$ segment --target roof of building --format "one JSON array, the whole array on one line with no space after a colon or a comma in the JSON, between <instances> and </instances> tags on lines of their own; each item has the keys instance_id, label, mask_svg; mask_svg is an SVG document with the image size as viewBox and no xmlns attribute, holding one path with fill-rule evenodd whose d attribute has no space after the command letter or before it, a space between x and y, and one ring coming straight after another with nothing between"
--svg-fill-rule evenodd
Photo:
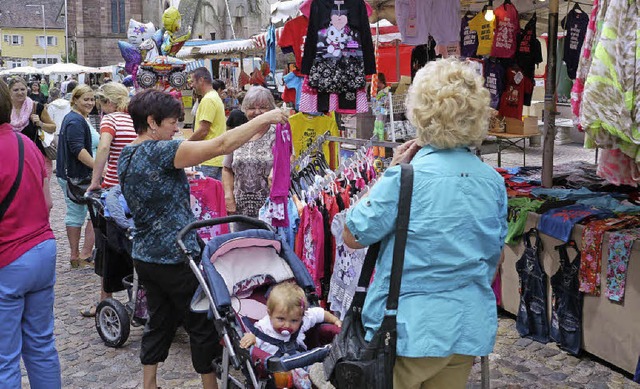
<instances>
[{"instance_id":1,"label":"roof of building","mask_svg":"<svg viewBox=\"0 0 640 389\"><path fill-rule=\"evenodd\" d=\"M26 0L22 1L10 0L0 0L0 28L42 28L42 7L27 7L25 3L32 5L44 5L45 23L47 29L64 29L65 25L64 21L64 17L58 17L64 0Z\"/></svg>"}]
</instances>

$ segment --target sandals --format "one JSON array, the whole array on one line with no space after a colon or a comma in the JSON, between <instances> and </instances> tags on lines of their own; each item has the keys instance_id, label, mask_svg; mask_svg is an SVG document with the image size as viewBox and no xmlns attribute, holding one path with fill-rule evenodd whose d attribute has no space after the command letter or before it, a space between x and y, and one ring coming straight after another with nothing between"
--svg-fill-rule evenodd
<instances>
[{"instance_id":1,"label":"sandals","mask_svg":"<svg viewBox=\"0 0 640 389\"><path fill-rule=\"evenodd\" d=\"M80 310L81 315L84 317L95 317L98 303L97 303L92 304L92 305Z\"/></svg>"},{"instance_id":2,"label":"sandals","mask_svg":"<svg viewBox=\"0 0 640 389\"><path fill-rule=\"evenodd\" d=\"M91 261L91 257L86 257L88 258L84 258L70 259L70 267L74 269L86 267L91 267L93 266L93 262Z\"/></svg>"}]
</instances>

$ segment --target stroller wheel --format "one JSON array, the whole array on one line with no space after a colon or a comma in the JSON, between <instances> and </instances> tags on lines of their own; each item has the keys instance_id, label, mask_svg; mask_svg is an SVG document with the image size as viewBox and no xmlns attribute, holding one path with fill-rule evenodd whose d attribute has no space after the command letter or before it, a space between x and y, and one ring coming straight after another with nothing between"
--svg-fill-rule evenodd
<instances>
[{"instance_id":1,"label":"stroller wheel","mask_svg":"<svg viewBox=\"0 0 640 389\"><path fill-rule=\"evenodd\" d=\"M130 320L129 315L124 305L115 299L109 298L104 300L97 306L95 318L96 328L105 345L116 348L122 346L128 338L130 331Z\"/></svg>"}]
</instances>

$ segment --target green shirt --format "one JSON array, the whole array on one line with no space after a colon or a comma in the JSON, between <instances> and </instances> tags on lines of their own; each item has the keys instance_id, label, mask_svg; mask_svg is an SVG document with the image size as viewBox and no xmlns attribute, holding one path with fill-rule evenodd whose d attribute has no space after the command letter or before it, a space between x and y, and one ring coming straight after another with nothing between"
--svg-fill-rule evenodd
<instances>
[{"instance_id":1,"label":"green shirt","mask_svg":"<svg viewBox=\"0 0 640 389\"><path fill-rule=\"evenodd\" d=\"M516 198L512 198L508 200L508 229L505 241L506 244L513 245L518 243L523 233L528 215L529 212L538 210L537 209L542 205L543 201L537 200L532 200L528 198L520 197Z\"/></svg>"}]
</instances>

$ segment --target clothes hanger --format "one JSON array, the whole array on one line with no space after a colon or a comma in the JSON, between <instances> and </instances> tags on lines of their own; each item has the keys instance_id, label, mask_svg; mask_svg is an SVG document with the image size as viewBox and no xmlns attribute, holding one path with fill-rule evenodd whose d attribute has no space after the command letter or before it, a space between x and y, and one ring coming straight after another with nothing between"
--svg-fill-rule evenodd
<instances>
[{"instance_id":1,"label":"clothes hanger","mask_svg":"<svg viewBox=\"0 0 640 389\"><path fill-rule=\"evenodd\" d=\"M574 2L574 6L573 6L572 10L580 13L584 12L581 8L578 2Z\"/></svg>"}]
</instances>

